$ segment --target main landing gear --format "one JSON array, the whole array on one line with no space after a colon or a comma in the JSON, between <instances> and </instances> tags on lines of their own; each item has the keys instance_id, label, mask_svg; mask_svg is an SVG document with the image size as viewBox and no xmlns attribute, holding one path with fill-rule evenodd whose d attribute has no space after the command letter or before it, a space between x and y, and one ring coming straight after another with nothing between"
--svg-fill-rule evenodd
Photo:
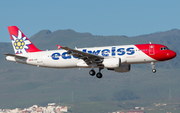
<instances>
[{"instance_id":1,"label":"main landing gear","mask_svg":"<svg viewBox=\"0 0 180 113\"><path fill-rule=\"evenodd\" d=\"M89 74L92 76L94 76L96 74L96 76L98 78L102 78L103 74L102 76L101 70L104 68L99 68L99 72L97 74L96 73L93 68L91 71L90 69Z\"/></svg>"},{"instance_id":2,"label":"main landing gear","mask_svg":"<svg viewBox=\"0 0 180 113\"><path fill-rule=\"evenodd\" d=\"M157 70L153 67L155 67L154 62L151 62L152 72L155 73L156 71Z\"/></svg>"}]
</instances>

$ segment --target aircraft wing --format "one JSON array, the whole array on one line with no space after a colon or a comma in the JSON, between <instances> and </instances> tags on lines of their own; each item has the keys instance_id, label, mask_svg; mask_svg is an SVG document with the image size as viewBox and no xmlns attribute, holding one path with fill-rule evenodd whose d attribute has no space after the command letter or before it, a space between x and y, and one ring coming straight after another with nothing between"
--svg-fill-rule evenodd
<instances>
[{"instance_id":1,"label":"aircraft wing","mask_svg":"<svg viewBox=\"0 0 180 113\"><path fill-rule=\"evenodd\" d=\"M19 58L28 58L26 57L14 54L5 53L4 55L11 56Z\"/></svg>"},{"instance_id":2,"label":"aircraft wing","mask_svg":"<svg viewBox=\"0 0 180 113\"><path fill-rule=\"evenodd\" d=\"M68 52L66 53L73 55L75 57L80 58L78 59L83 59L86 63L88 65L94 63L100 63L103 61L101 60L105 58L104 57L92 54L83 52L75 49L67 48L69 47L62 47L64 46L60 47Z\"/></svg>"}]
</instances>

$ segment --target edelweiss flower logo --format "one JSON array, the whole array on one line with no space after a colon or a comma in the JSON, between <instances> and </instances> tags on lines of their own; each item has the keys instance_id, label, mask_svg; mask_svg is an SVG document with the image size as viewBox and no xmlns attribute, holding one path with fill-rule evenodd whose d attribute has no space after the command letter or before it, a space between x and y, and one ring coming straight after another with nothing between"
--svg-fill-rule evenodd
<instances>
[{"instance_id":1,"label":"edelweiss flower logo","mask_svg":"<svg viewBox=\"0 0 180 113\"><path fill-rule=\"evenodd\" d=\"M27 53L26 49L29 49L28 45L32 43L28 40L27 40L26 36L22 37L22 33L19 29L18 31L18 36L17 37L14 35L12 35L13 40L12 41L13 46L15 51L15 53L19 54L22 53Z\"/></svg>"}]
</instances>

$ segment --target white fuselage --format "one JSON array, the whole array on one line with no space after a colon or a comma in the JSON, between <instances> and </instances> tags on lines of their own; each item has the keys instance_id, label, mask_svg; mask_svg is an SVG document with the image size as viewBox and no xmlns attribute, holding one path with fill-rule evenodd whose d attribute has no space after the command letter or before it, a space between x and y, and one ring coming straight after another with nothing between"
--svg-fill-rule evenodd
<instances>
[{"instance_id":1,"label":"white fuselage","mask_svg":"<svg viewBox=\"0 0 180 113\"><path fill-rule=\"evenodd\" d=\"M88 65L81 59L76 58L66 53L68 51L64 50L53 50L49 51L36 52L30 53L20 54L18 55L26 57L28 58L20 61L16 58L12 56L7 56L6 59L12 61L21 63L25 63L30 65L34 65L42 67L57 68L76 68L83 67L85 68L92 67ZM80 48L76 50L78 50L96 55L102 56L106 58L116 57L117 58L121 58L121 61L122 65L127 64L146 63L150 62L154 62L158 61L150 57L133 45L125 45L123 46L110 46L102 47L84 48Z\"/></svg>"}]
</instances>

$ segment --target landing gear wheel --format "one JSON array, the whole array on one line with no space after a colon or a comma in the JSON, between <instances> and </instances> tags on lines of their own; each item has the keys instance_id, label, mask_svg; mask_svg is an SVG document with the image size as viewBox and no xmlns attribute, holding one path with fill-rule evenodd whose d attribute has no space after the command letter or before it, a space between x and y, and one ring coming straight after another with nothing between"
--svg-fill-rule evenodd
<instances>
[{"instance_id":1,"label":"landing gear wheel","mask_svg":"<svg viewBox=\"0 0 180 113\"><path fill-rule=\"evenodd\" d=\"M96 73L93 69L89 71L89 74L92 76L94 76Z\"/></svg>"},{"instance_id":2,"label":"landing gear wheel","mask_svg":"<svg viewBox=\"0 0 180 113\"><path fill-rule=\"evenodd\" d=\"M97 78L102 78L102 75L99 71L96 75Z\"/></svg>"},{"instance_id":3,"label":"landing gear wheel","mask_svg":"<svg viewBox=\"0 0 180 113\"><path fill-rule=\"evenodd\" d=\"M156 69L152 69L152 72L155 73L156 73Z\"/></svg>"},{"instance_id":4,"label":"landing gear wheel","mask_svg":"<svg viewBox=\"0 0 180 113\"><path fill-rule=\"evenodd\" d=\"M151 62L152 70L153 73L157 72L156 71L155 67L154 62Z\"/></svg>"}]
</instances>

